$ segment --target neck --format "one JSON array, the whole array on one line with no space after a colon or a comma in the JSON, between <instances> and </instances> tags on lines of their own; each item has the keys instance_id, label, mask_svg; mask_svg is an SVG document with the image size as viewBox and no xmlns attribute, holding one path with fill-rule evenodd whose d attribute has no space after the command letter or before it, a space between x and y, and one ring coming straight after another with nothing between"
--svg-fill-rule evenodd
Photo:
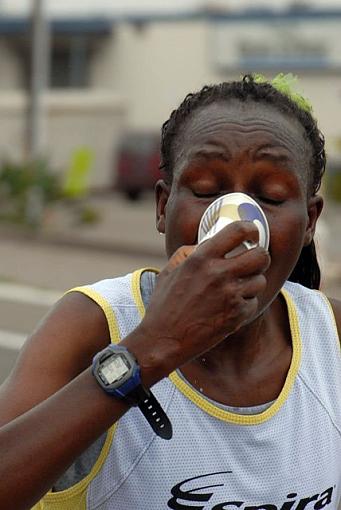
<instances>
[{"instance_id":1,"label":"neck","mask_svg":"<svg viewBox=\"0 0 341 510\"><path fill-rule=\"evenodd\" d=\"M284 316L283 312L284 304L280 296L267 308L265 312L253 321L225 339L225 340L213 349L204 355L199 357L196 362L213 369L217 369L227 363L236 367L238 371L248 370L251 366L261 358L263 360L271 357L285 348L291 343L291 337L287 322L286 311ZM287 335L283 335L283 331L287 331Z\"/></svg>"},{"instance_id":2,"label":"neck","mask_svg":"<svg viewBox=\"0 0 341 510\"><path fill-rule=\"evenodd\" d=\"M261 316L229 337L213 349L184 366L182 370L185 377L197 388L202 388L204 393L215 400L232 405L257 405L275 399L282 388L291 360L291 337L286 308L283 298L279 295L275 300Z\"/></svg>"},{"instance_id":3,"label":"neck","mask_svg":"<svg viewBox=\"0 0 341 510\"><path fill-rule=\"evenodd\" d=\"M266 340L265 341L267 324L265 313L250 324L245 326L227 338L213 349L196 359L196 362L200 364L208 370L215 371L223 370L226 364L235 366L238 370L242 371L246 369L261 356L265 348Z\"/></svg>"}]
</instances>

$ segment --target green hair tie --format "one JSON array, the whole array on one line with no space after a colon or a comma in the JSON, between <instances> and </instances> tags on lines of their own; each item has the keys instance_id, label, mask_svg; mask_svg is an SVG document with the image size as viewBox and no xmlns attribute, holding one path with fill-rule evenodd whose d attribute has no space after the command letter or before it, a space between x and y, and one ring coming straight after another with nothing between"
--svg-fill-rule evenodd
<instances>
[{"instance_id":1,"label":"green hair tie","mask_svg":"<svg viewBox=\"0 0 341 510\"><path fill-rule=\"evenodd\" d=\"M263 75L259 74L252 74L253 78L256 83L269 83L277 90L288 97L297 104L299 108L312 114L313 110L311 103L304 97L298 92L294 89L296 85L298 78L291 73L286 74L280 73L270 81L266 79Z\"/></svg>"}]
</instances>

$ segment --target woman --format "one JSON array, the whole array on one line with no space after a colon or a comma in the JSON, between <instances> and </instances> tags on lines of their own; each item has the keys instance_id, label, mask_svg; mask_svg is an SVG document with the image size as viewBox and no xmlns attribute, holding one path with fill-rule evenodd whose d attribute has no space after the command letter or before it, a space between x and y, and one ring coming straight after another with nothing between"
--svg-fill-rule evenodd
<instances>
[{"instance_id":1,"label":"woman","mask_svg":"<svg viewBox=\"0 0 341 510\"><path fill-rule=\"evenodd\" d=\"M341 328L341 305L316 291L320 284L313 239L317 220L324 205L318 191L325 166L324 142L306 102L283 86L246 76L243 80L205 88L188 96L163 127L162 155L166 178L156 185L158 231L164 233L169 264L158 276L151 269L74 290L62 299L28 341L13 372L2 389L0 442L1 456L0 508L30 509L52 486L52 490L35 508L39 509L202 509L223 510L227 508L301 510L305 508L337 508L341 497L341 437L340 386L341 364L337 330ZM249 222L235 222L195 249L199 221L207 206L220 195L237 191L254 197L266 214L270 229L270 252L258 247L226 259L225 255L246 240L258 241L258 230ZM147 392L151 386L157 402ZM119 347L106 347L111 342Z\"/></svg>"}]
</instances>

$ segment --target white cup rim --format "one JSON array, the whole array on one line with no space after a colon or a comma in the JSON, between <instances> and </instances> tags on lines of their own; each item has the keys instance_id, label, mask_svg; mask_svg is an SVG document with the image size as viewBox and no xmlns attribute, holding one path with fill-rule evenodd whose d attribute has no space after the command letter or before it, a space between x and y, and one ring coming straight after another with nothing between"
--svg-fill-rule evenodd
<instances>
[{"instance_id":1,"label":"white cup rim","mask_svg":"<svg viewBox=\"0 0 341 510\"><path fill-rule=\"evenodd\" d=\"M220 196L210 204L204 212L202 216L199 224L198 233L198 243L200 244L209 231L207 232L203 232L203 224L207 215L212 209L212 208L216 207L218 202L221 202L229 204L230 203L238 205L240 203L245 202L250 203L255 206L260 213L264 221L265 229L265 244L264 248L267 250L269 246L269 239L270 235L268 222L265 214L263 210L257 202L250 196L244 193L240 192L233 192Z\"/></svg>"}]
</instances>

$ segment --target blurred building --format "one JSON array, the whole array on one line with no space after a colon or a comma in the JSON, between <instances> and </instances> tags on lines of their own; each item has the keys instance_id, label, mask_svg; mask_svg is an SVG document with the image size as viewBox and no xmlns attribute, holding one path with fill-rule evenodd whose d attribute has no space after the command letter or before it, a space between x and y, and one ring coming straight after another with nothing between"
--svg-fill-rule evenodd
<instances>
[{"instance_id":1,"label":"blurred building","mask_svg":"<svg viewBox=\"0 0 341 510\"><path fill-rule=\"evenodd\" d=\"M63 169L67 167L75 149L85 145L94 151L96 172L92 176L92 186L106 189L112 182L117 150L121 138L130 132L156 132L186 94L207 84L237 77L247 72L256 71L271 77L280 72L292 72L300 77L299 88L313 103L316 115L326 136L331 157L336 160L341 143L341 8L309 8L296 4L290 8L272 10L266 9L229 10L219 2L193 3L187 10L178 6L166 12L150 8L146 11L127 11L111 2L110 9L97 7L96 13L84 12L81 3L73 2L72 11L50 12L51 41L49 89L45 99L46 117L46 152L54 166ZM0 74L0 155L19 158L25 153L25 117L30 71L30 24L26 13L20 10L0 9L0 59L2 70Z\"/></svg>"}]
</instances>

